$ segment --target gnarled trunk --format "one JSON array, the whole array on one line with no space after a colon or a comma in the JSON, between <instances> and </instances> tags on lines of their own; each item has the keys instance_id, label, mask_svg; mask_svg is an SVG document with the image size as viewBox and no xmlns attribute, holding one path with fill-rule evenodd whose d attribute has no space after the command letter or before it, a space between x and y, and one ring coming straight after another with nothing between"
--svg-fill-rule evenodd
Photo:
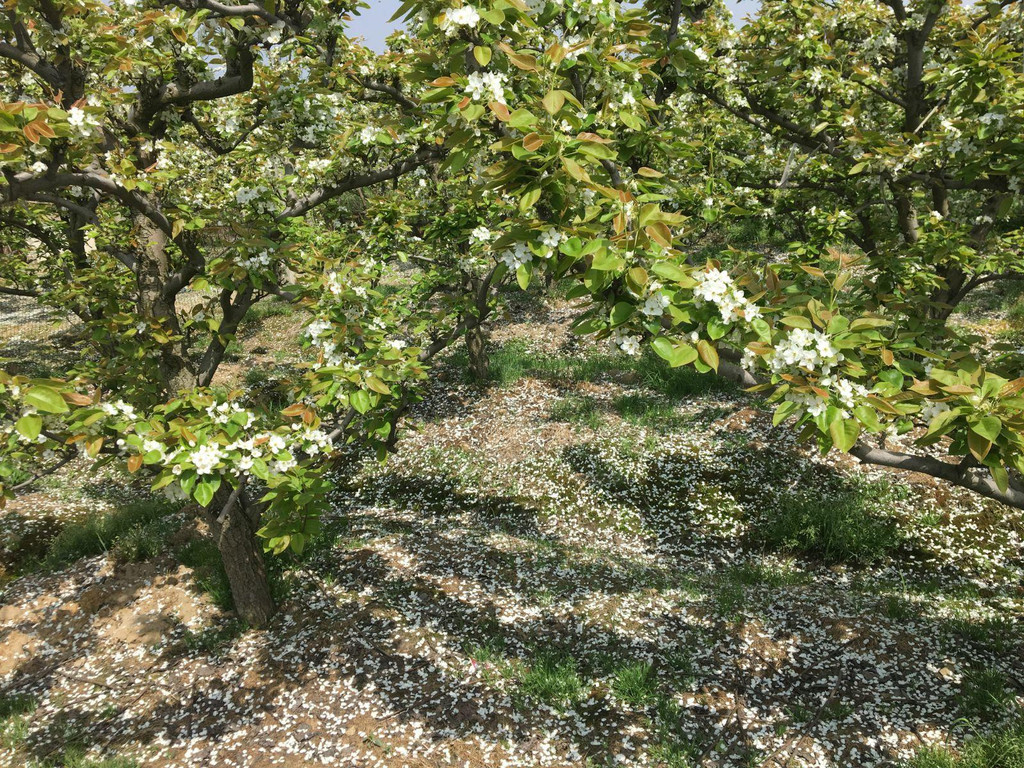
<instances>
[{"instance_id":1,"label":"gnarled trunk","mask_svg":"<svg viewBox=\"0 0 1024 768\"><path fill-rule=\"evenodd\" d=\"M168 333L175 334L180 332L174 297L168 296L165 290L168 281L169 271L166 235L145 216L139 215L134 218L140 244L136 275L138 287L137 310L140 316L148 321L158 320ZM194 385L194 378L190 375L183 358L171 344L163 344L161 350L157 371L162 389L169 395Z\"/></svg>"},{"instance_id":2,"label":"gnarled trunk","mask_svg":"<svg viewBox=\"0 0 1024 768\"><path fill-rule=\"evenodd\" d=\"M266 625L277 609L271 594L262 552L262 548L256 533L259 526L259 507L251 503L244 492L239 493L221 520L221 515L232 496L230 487L222 486L207 511L207 519L218 547L229 582L236 612L249 626L258 627Z\"/></svg>"},{"instance_id":3,"label":"gnarled trunk","mask_svg":"<svg viewBox=\"0 0 1024 768\"><path fill-rule=\"evenodd\" d=\"M471 371L474 378L481 381L486 380L489 374L489 359L486 346L487 338L482 325L478 325L466 330L465 337L468 353L468 358Z\"/></svg>"}]
</instances>

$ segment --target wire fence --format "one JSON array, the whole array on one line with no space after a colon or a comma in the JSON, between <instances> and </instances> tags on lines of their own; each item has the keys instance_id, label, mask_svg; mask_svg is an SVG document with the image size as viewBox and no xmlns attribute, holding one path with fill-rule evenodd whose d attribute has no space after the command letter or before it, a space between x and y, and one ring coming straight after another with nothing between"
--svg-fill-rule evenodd
<instances>
[{"instance_id":1,"label":"wire fence","mask_svg":"<svg viewBox=\"0 0 1024 768\"><path fill-rule=\"evenodd\" d=\"M42 303L35 298L0 294L0 358L45 356L47 349L51 350L56 346L64 346L63 342L70 342L83 327L82 320L72 313ZM175 307L180 318L202 304L207 304L215 296L191 291L184 291L176 297Z\"/></svg>"},{"instance_id":2,"label":"wire fence","mask_svg":"<svg viewBox=\"0 0 1024 768\"><path fill-rule=\"evenodd\" d=\"M43 304L31 297L0 295L0 356L13 348L48 342L56 335L71 330L78 320L72 315Z\"/></svg>"}]
</instances>

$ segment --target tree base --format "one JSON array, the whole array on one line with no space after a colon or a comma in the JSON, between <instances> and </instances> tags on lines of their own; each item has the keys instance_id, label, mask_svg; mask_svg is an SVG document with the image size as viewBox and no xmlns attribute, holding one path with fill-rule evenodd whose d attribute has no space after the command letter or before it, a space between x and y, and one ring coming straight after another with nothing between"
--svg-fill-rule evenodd
<instances>
[{"instance_id":1,"label":"tree base","mask_svg":"<svg viewBox=\"0 0 1024 768\"><path fill-rule=\"evenodd\" d=\"M262 550L256 531L259 526L259 508L251 503L244 492L239 493L223 521L217 521L231 494L231 489L222 486L207 512L208 521L219 550L230 586L236 613L251 627L262 627L268 623L276 611L267 576Z\"/></svg>"}]
</instances>

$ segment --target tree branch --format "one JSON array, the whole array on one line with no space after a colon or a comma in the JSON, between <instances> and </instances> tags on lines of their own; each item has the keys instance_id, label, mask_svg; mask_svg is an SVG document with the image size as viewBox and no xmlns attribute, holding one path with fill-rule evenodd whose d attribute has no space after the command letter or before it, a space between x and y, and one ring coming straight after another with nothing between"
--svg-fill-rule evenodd
<instances>
[{"instance_id":1,"label":"tree branch","mask_svg":"<svg viewBox=\"0 0 1024 768\"><path fill-rule=\"evenodd\" d=\"M336 182L299 199L277 217L279 222L300 216L317 206L337 197L346 192L365 187L396 178L423 165L441 159L444 155L444 150L439 147L429 147L418 150L410 157L379 170L366 173L351 173Z\"/></svg>"},{"instance_id":2,"label":"tree branch","mask_svg":"<svg viewBox=\"0 0 1024 768\"><path fill-rule=\"evenodd\" d=\"M5 42L0 42L0 57L6 58L21 64L33 72L46 82L55 90L61 90L63 86L63 80L57 68L47 62L34 52L22 50Z\"/></svg>"},{"instance_id":3,"label":"tree branch","mask_svg":"<svg viewBox=\"0 0 1024 768\"><path fill-rule=\"evenodd\" d=\"M870 446L859 440L849 452L864 463L866 463L920 473L945 480L955 485L968 489L986 497L1019 509L1024 509L1024 490L1019 483L1012 481L1006 491L1000 490L988 471L983 468L961 466L948 463L932 457L911 455Z\"/></svg>"}]
</instances>

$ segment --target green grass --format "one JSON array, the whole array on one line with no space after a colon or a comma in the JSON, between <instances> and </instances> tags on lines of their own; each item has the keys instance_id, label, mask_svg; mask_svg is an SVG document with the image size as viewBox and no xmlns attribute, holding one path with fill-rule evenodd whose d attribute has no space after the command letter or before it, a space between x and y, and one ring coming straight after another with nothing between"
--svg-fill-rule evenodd
<instances>
[{"instance_id":1,"label":"green grass","mask_svg":"<svg viewBox=\"0 0 1024 768\"><path fill-rule=\"evenodd\" d=\"M744 586L762 586L776 589L791 586L797 586L809 583L811 576L807 573L799 569L793 561L768 565L763 563L747 561L727 569L726 574L733 581Z\"/></svg>"},{"instance_id":2,"label":"green grass","mask_svg":"<svg viewBox=\"0 0 1024 768\"><path fill-rule=\"evenodd\" d=\"M987 720L999 717L1013 706L1014 695L1005 674L993 667L972 670L965 676L958 699L958 704L966 717Z\"/></svg>"},{"instance_id":3,"label":"green grass","mask_svg":"<svg viewBox=\"0 0 1024 768\"><path fill-rule=\"evenodd\" d=\"M167 549L168 538L174 533L178 526L176 521L166 516L162 516L147 522L138 524L115 537L112 550L116 557L123 562L137 562L153 558Z\"/></svg>"},{"instance_id":4,"label":"green grass","mask_svg":"<svg viewBox=\"0 0 1024 768\"><path fill-rule=\"evenodd\" d=\"M295 308L291 303L282 300L268 299L259 302L253 305L249 310L246 317L246 321L258 321L269 317L280 316L292 316L295 312Z\"/></svg>"},{"instance_id":5,"label":"green grass","mask_svg":"<svg viewBox=\"0 0 1024 768\"><path fill-rule=\"evenodd\" d=\"M76 748L71 748L58 755L51 756L40 762L29 763L29 768L138 768L138 763L134 760L120 757L98 758L86 757L83 751Z\"/></svg>"},{"instance_id":6,"label":"green grass","mask_svg":"<svg viewBox=\"0 0 1024 768\"><path fill-rule=\"evenodd\" d=\"M234 606L229 581L223 566L219 551L214 541L205 538L193 540L178 549L177 554L179 560L194 571L194 576L197 587L208 595L214 604L223 610L232 610Z\"/></svg>"},{"instance_id":7,"label":"green grass","mask_svg":"<svg viewBox=\"0 0 1024 768\"><path fill-rule=\"evenodd\" d=\"M598 353L554 356L532 350L525 341L509 341L491 350L489 381L505 388L526 377L569 383L588 382L611 378L645 387L668 398L674 398L716 392L728 392L736 390L732 384L713 374L699 374L691 367L671 368L650 350L637 357ZM469 376L465 350L459 349L452 356L452 365L465 376Z\"/></svg>"},{"instance_id":8,"label":"green grass","mask_svg":"<svg viewBox=\"0 0 1024 768\"><path fill-rule=\"evenodd\" d=\"M1024 768L1024 718L1018 718L1013 724L990 734L978 734L968 739L963 748L957 753L943 747L933 747L924 749L906 764L906 768Z\"/></svg>"},{"instance_id":9,"label":"green grass","mask_svg":"<svg viewBox=\"0 0 1024 768\"><path fill-rule=\"evenodd\" d=\"M555 402L550 409L549 417L552 421L576 423L589 427L595 430L599 429L603 423L597 402L593 398L582 396L570 395Z\"/></svg>"},{"instance_id":10,"label":"green grass","mask_svg":"<svg viewBox=\"0 0 1024 768\"><path fill-rule=\"evenodd\" d=\"M28 716L37 708L37 702L34 696L27 694L9 694L0 697L0 747L7 749L16 749L24 743L28 733Z\"/></svg>"},{"instance_id":11,"label":"green grass","mask_svg":"<svg viewBox=\"0 0 1024 768\"><path fill-rule=\"evenodd\" d=\"M663 697L657 701L654 715L651 719L651 725L654 731L654 743L649 751L649 755L654 764L666 768L693 768L697 765L701 755L710 751L685 736L685 721L692 716L671 698Z\"/></svg>"},{"instance_id":12,"label":"green grass","mask_svg":"<svg viewBox=\"0 0 1024 768\"><path fill-rule=\"evenodd\" d=\"M666 432L677 430L690 420L677 414L672 404L660 398L636 393L631 393L618 396L612 402L613 408L628 422Z\"/></svg>"},{"instance_id":13,"label":"green grass","mask_svg":"<svg viewBox=\"0 0 1024 768\"><path fill-rule=\"evenodd\" d=\"M468 657L478 663L485 664L497 664L503 661L505 649L505 641L503 637L499 636L493 636L487 638L483 643L468 643L464 645L463 650Z\"/></svg>"},{"instance_id":14,"label":"green grass","mask_svg":"<svg viewBox=\"0 0 1024 768\"><path fill-rule=\"evenodd\" d=\"M725 618L733 621L738 620L747 603L747 594L742 583L732 580L727 577L716 585L713 598L717 611Z\"/></svg>"},{"instance_id":15,"label":"green grass","mask_svg":"<svg viewBox=\"0 0 1024 768\"><path fill-rule=\"evenodd\" d=\"M207 594L215 605L225 611L233 611L234 605L230 585L220 554L215 542L210 538L193 539L176 550L176 554L180 562L193 570L195 585L203 592ZM291 588L285 557L265 555L264 562L273 599L278 605L287 598Z\"/></svg>"},{"instance_id":16,"label":"green grass","mask_svg":"<svg viewBox=\"0 0 1024 768\"><path fill-rule=\"evenodd\" d=\"M48 570L57 570L73 563L82 558L97 555L111 550L130 559L142 559L156 554L164 549L166 537L172 532L173 526L165 519L175 511L177 504L161 499L154 499L127 505L115 511L68 524L57 535L50 544L42 560L42 566Z\"/></svg>"},{"instance_id":17,"label":"green grass","mask_svg":"<svg viewBox=\"0 0 1024 768\"><path fill-rule=\"evenodd\" d=\"M224 352L224 360L227 361L234 362L240 360L245 353L245 348L240 342L235 339L231 339L228 344Z\"/></svg>"},{"instance_id":18,"label":"green grass","mask_svg":"<svg viewBox=\"0 0 1024 768\"><path fill-rule=\"evenodd\" d=\"M1020 627L1011 619L1000 616L978 620L967 615L963 615L948 619L948 625L951 631L961 638L996 654L1003 654L1009 652L1014 645L1016 640L1021 637Z\"/></svg>"},{"instance_id":19,"label":"green grass","mask_svg":"<svg viewBox=\"0 0 1024 768\"><path fill-rule=\"evenodd\" d=\"M837 563L867 563L879 561L893 552L902 539L895 522L882 517L873 510L882 507L887 489L881 483L840 489L828 494L793 495L784 497L778 507L767 511L755 528L753 538L762 545L773 550L802 554Z\"/></svg>"},{"instance_id":20,"label":"green grass","mask_svg":"<svg viewBox=\"0 0 1024 768\"><path fill-rule=\"evenodd\" d=\"M647 706L657 699L658 689L658 683L650 663L646 662L635 662L622 667L616 671L612 684L612 690L616 697L632 706L639 707Z\"/></svg>"},{"instance_id":21,"label":"green grass","mask_svg":"<svg viewBox=\"0 0 1024 768\"><path fill-rule=\"evenodd\" d=\"M183 638L184 647L192 652L217 656L227 649L229 645L246 631L247 625L239 619L234 619L221 623L215 624L195 632L186 628Z\"/></svg>"},{"instance_id":22,"label":"green grass","mask_svg":"<svg viewBox=\"0 0 1024 768\"><path fill-rule=\"evenodd\" d=\"M567 654L550 651L543 651L535 657L525 670L519 676L519 692L530 698L538 700L558 708L569 706L579 701L585 692L584 682L579 672L576 660Z\"/></svg>"},{"instance_id":23,"label":"green grass","mask_svg":"<svg viewBox=\"0 0 1024 768\"><path fill-rule=\"evenodd\" d=\"M1024 327L1024 299L1020 299L1013 304L1007 311L1007 320L1013 325L1019 327Z\"/></svg>"},{"instance_id":24,"label":"green grass","mask_svg":"<svg viewBox=\"0 0 1024 768\"><path fill-rule=\"evenodd\" d=\"M920 612L914 603L898 595L887 595L882 604L882 613L885 617L895 621L904 621L918 616Z\"/></svg>"}]
</instances>

